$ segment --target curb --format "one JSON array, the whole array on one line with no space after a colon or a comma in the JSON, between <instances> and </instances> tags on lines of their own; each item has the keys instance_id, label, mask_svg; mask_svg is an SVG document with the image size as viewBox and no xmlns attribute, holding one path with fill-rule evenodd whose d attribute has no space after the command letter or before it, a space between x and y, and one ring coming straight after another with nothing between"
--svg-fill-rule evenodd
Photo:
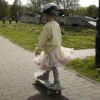
<instances>
[{"instance_id":1,"label":"curb","mask_svg":"<svg viewBox=\"0 0 100 100\"><path fill-rule=\"evenodd\" d=\"M76 72L68 68L63 67L65 68L64 69L72 72L76 74L76 76L78 76L86 79L93 83L100 85L100 82L98 82L94 80L83 75L78 73L79 72Z\"/></svg>"}]
</instances>

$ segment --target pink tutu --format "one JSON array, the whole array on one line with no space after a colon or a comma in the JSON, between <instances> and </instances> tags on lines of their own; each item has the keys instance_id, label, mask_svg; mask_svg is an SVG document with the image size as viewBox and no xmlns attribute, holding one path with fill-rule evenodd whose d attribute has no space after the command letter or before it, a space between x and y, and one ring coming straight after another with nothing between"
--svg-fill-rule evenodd
<instances>
[{"instance_id":1,"label":"pink tutu","mask_svg":"<svg viewBox=\"0 0 100 100\"><path fill-rule=\"evenodd\" d=\"M42 50L41 54L36 58L32 60L38 65L40 69L45 71L49 71L53 68L51 67L59 67L65 65L66 65L72 60L73 52L74 49L72 48L66 48L61 46L60 48L57 48L48 54L45 54Z\"/></svg>"}]
</instances>

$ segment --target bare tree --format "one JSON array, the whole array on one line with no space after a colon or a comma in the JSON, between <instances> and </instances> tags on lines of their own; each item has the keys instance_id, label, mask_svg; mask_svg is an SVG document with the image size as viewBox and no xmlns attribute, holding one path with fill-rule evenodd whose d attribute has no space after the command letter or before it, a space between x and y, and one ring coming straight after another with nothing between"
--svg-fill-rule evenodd
<instances>
[{"instance_id":1,"label":"bare tree","mask_svg":"<svg viewBox=\"0 0 100 100\"><path fill-rule=\"evenodd\" d=\"M77 9L79 6L79 0L29 0L28 6L32 8L32 11L33 9L36 13L36 10L40 8L45 5L45 4L50 3L52 2L57 4L58 6L59 7L65 10L70 9Z\"/></svg>"},{"instance_id":2,"label":"bare tree","mask_svg":"<svg viewBox=\"0 0 100 100\"><path fill-rule=\"evenodd\" d=\"M13 4L16 5L21 6L22 5L21 0L15 0Z\"/></svg>"},{"instance_id":3,"label":"bare tree","mask_svg":"<svg viewBox=\"0 0 100 100\"><path fill-rule=\"evenodd\" d=\"M79 0L60 0L60 2L61 6L65 9L63 10L68 9L77 9L79 6Z\"/></svg>"},{"instance_id":4,"label":"bare tree","mask_svg":"<svg viewBox=\"0 0 100 100\"><path fill-rule=\"evenodd\" d=\"M48 3L52 3L51 2L55 3L59 6L61 0L28 0L28 6L35 6L35 2L38 8L39 7L43 6Z\"/></svg>"}]
</instances>

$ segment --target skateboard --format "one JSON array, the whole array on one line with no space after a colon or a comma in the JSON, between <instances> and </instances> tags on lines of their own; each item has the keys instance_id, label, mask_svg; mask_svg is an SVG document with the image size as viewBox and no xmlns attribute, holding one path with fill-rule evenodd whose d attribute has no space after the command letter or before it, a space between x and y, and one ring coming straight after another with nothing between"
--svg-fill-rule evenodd
<instances>
[{"instance_id":1,"label":"skateboard","mask_svg":"<svg viewBox=\"0 0 100 100\"><path fill-rule=\"evenodd\" d=\"M53 84L53 80L49 79L50 80L43 80L37 79L37 76L43 75L43 72L36 72L35 71L34 76L36 80L35 83L36 85L43 84L47 89L47 95L49 96L53 94L54 93L60 94L61 96L62 92L63 89L65 88L61 86L62 85L54 87L50 87L51 84Z\"/></svg>"}]
</instances>

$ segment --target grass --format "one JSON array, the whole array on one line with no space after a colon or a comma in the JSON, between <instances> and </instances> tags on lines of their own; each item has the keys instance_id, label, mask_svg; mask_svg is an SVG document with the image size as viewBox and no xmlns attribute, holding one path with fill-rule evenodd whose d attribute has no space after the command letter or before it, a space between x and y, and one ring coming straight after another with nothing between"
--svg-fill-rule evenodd
<instances>
[{"instance_id":1,"label":"grass","mask_svg":"<svg viewBox=\"0 0 100 100\"><path fill-rule=\"evenodd\" d=\"M25 23L18 23L12 22L12 23L10 26L8 21L6 21L6 27L2 27L2 23L0 20L0 35L4 36L4 37L9 39L9 40L15 44L16 44L32 52L34 52L36 49L36 45L38 41L37 41L40 34L44 25L43 24L37 25L39 24ZM77 50L80 49L90 49L95 47L95 37L96 31L93 29L86 27L76 27L68 26L64 25L66 26L61 26L62 40L62 46L70 48L73 48ZM87 58L82 60L80 59L76 59L71 61L68 65L69 66L65 66L78 72L90 78L100 82L100 75L97 71L95 65L95 57L89 57Z\"/></svg>"},{"instance_id":2,"label":"grass","mask_svg":"<svg viewBox=\"0 0 100 100\"><path fill-rule=\"evenodd\" d=\"M36 46L37 42L37 40L41 31L42 31L42 27L43 25L32 24L28 24L18 23L17 24L13 22L13 24L6 27L1 27L0 30L0 35L5 36L3 37L7 38L15 44L16 44L24 48L25 49L32 51L35 51Z\"/></svg>"},{"instance_id":3,"label":"grass","mask_svg":"<svg viewBox=\"0 0 100 100\"><path fill-rule=\"evenodd\" d=\"M100 72L99 74L96 68L95 61L95 57L93 56L89 57L88 57L84 59L76 59L72 60L67 66L64 67L67 68L72 69L80 74L81 74L94 80L100 82Z\"/></svg>"},{"instance_id":4,"label":"grass","mask_svg":"<svg viewBox=\"0 0 100 100\"><path fill-rule=\"evenodd\" d=\"M39 24L25 23L17 23L17 24L13 22L11 26L7 20L6 22L6 26L8 27L2 27L2 22L0 22L0 35L5 36L3 37L7 38L15 44L17 44L26 49L31 51L35 51L36 46L38 38L41 32L44 25L43 24L37 25ZM82 49L94 48L95 46L95 33L96 33L94 29L91 29L87 27L76 27L68 26L64 25L66 26L61 26L62 40L62 46L77 49L75 50Z\"/></svg>"},{"instance_id":5,"label":"grass","mask_svg":"<svg viewBox=\"0 0 100 100\"><path fill-rule=\"evenodd\" d=\"M65 27L67 26L63 26L61 27L61 31L63 35L62 39L63 37L62 45L65 47L73 48L72 47L77 50L80 49L85 49L94 48L95 46L95 32L96 34L95 30L85 27L75 27L69 26Z\"/></svg>"}]
</instances>

